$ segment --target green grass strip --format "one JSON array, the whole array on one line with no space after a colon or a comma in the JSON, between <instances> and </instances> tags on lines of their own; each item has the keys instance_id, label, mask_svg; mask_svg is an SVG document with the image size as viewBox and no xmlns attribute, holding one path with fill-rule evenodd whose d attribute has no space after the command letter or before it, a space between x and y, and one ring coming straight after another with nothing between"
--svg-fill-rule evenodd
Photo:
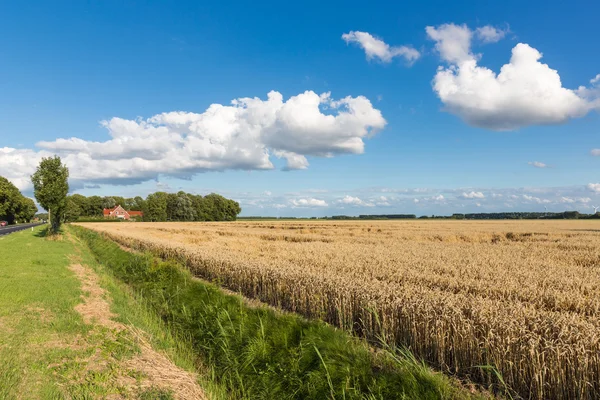
<instances>
[{"instance_id":1,"label":"green grass strip","mask_svg":"<svg viewBox=\"0 0 600 400\"><path fill-rule=\"evenodd\" d=\"M205 364L212 368L220 384L224 385L234 398L263 399L455 399L484 398L480 395L473 395L458 386L448 377L432 371L417 361L401 354L370 350L365 342L320 321L310 321L294 314L282 313L269 308L249 306L240 296L226 294L215 285L196 279L183 267L175 261L162 261L149 254L132 253L122 250L118 245L96 232L75 226L73 230L89 247L98 260L146 301L175 332L189 339Z\"/></svg>"}]
</instances>

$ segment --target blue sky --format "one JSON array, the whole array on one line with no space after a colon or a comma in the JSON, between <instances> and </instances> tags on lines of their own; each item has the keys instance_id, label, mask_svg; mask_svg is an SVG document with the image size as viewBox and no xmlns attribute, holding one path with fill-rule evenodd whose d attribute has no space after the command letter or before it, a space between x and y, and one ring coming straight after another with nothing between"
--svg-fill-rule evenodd
<instances>
[{"instance_id":1,"label":"blue sky","mask_svg":"<svg viewBox=\"0 0 600 400\"><path fill-rule=\"evenodd\" d=\"M222 4L191 2L34 2L0 4L0 172L30 194L28 178L41 156L59 154L71 169L71 191L86 194L144 195L157 190L183 190L202 194L214 191L239 200L246 215L284 215L311 216L370 213L434 213L579 209L590 213L600 199L600 150L600 77L600 54L592 48L600 5L589 2L460 2L460 6L446 1L409 4L386 2L304 2L300 4L231 2ZM232 99L258 98L232 106Z\"/></svg>"}]
</instances>

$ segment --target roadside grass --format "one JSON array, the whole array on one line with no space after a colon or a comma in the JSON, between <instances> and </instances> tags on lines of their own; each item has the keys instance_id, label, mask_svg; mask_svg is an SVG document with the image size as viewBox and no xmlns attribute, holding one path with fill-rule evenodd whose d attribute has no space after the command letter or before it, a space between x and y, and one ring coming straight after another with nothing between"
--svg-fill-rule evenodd
<instances>
[{"instance_id":1,"label":"roadside grass","mask_svg":"<svg viewBox=\"0 0 600 400\"><path fill-rule=\"evenodd\" d=\"M144 373L131 366L131 361L140 354L140 336L149 337L153 348L162 350L176 363L189 371L194 371L199 365L186 343L171 335L159 318L151 313L146 305L133 296L123 284L118 282L99 265L89 253L88 247L68 236L69 228L59 239L46 237L44 227L36 227L33 231L27 230L0 237L0 399L94 399L98 398L151 399L174 399L170 389L153 385ZM69 268L74 257L92 267L100 278L100 283L113 300L112 310L131 330L110 329L94 323L88 325L74 308L82 302L81 283ZM209 378L206 383L217 395L207 397L215 399L226 398L215 384L211 386Z\"/></svg>"},{"instance_id":2,"label":"roadside grass","mask_svg":"<svg viewBox=\"0 0 600 400\"><path fill-rule=\"evenodd\" d=\"M0 399L23 398L51 398L60 397L60 379L53 375L55 371L47 366L59 363L64 359L75 359L86 356L85 350L75 349L69 344L77 342L78 338L89 333L90 327L84 324L74 308L80 301L80 284L67 268L69 262L67 256L73 249L73 245L66 241L48 241L41 237L44 228L39 227L31 231L27 230L4 236L0 242L1 255L0 260L0 361Z\"/></svg>"},{"instance_id":3,"label":"roadside grass","mask_svg":"<svg viewBox=\"0 0 600 400\"><path fill-rule=\"evenodd\" d=\"M196 353L210 368L210 376L228 391L230 398L259 399L478 399L489 398L488 394L472 393L447 376L433 371L406 352L391 348L386 351L373 351L366 343L320 321L309 321L293 314L279 312L270 308L249 306L242 297L225 293L215 285L196 279L183 267L175 261L164 262L147 253L135 253L124 251L117 244L90 230L76 226L69 228L87 244L97 260L117 278L126 284L138 301L145 301L149 310L159 315L176 341L192 345ZM128 315L142 325L152 316ZM125 305L115 295L115 310ZM186 346L183 359L194 359Z\"/></svg>"}]
</instances>

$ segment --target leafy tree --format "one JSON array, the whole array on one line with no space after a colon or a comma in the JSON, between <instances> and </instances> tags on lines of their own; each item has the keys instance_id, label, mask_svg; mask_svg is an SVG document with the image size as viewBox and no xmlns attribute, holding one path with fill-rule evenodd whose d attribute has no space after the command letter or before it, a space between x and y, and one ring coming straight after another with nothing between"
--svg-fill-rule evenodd
<instances>
[{"instance_id":1,"label":"leafy tree","mask_svg":"<svg viewBox=\"0 0 600 400\"><path fill-rule=\"evenodd\" d=\"M171 193L167 193L166 196L166 200L167 206L166 211L167 215L166 220L169 221L173 221L177 220L175 215L177 207L177 194Z\"/></svg>"},{"instance_id":2,"label":"leafy tree","mask_svg":"<svg viewBox=\"0 0 600 400\"><path fill-rule=\"evenodd\" d=\"M67 198L64 216L65 222L73 222L77 220L81 216L83 211L77 200L79 200L73 196L68 196Z\"/></svg>"},{"instance_id":3,"label":"leafy tree","mask_svg":"<svg viewBox=\"0 0 600 400\"><path fill-rule=\"evenodd\" d=\"M112 197L105 197L103 198L102 199L102 207L107 209L112 208L114 208L117 204L116 200Z\"/></svg>"},{"instance_id":4,"label":"leafy tree","mask_svg":"<svg viewBox=\"0 0 600 400\"><path fill-rule=\"evenodd\" d=\"M91 196L87 198L87 206L83 214L84 216L91 217L103 217L103 198L99 196Z\"/></svg>"},{"instance_id":5,"label":"leafy tree","mask_svg":"<svg viewBox=\"0 0 600 400\"><path fill-rule=\"evenodd\" d=\"M16 186L14 185L4 177L0 177L0 220L6 220L9 224L13 224L16 222L29 222L33 217L37 211L37 207L32 199L30 199L22 195Z\"/></svg>"},{"instance_id":6,"label":"leafy tree","mask_svg":"<svg viewBox=\"0 0 600 400\"><path fill-rule=\"evenodd\" d=\"M70 196L67 197L79 208L80 212L80 215L86 215L87 211L89 207L89 202L88 198L80 194L74 194Z\"/></svg>"},{"instance_id":7,"label":"leafy tree","mask_svg":"<svg viewBox=\"0 0 600 400\"><path fill-rule=\"evenodd\" d=\"M59 156L53 156L55 157L43 158L36 171L31 177L33 183L35 196L38 202L43 208L49 212L50 224L50 232L54 234L58 233L63 218L66 205L67 194L69 189L68 180L69 172L67 167L63 165Z\"/></svg>"},{"instance_id":8,"label":"leafy tree","mask_svg":"<svg viewBox=\"0 0 600 400\"><path fill-rule=\"evenodd\" d=\"M124 197L120 196L112 196L116 204L114 205L119 205L123 207L125 207L126 200Z\"/></svg>"},{"instance_id":9,"label":"leafy tree","mask_svg":"<svg viewBox=\"0 0 600 400\"><path fill-rule=\"evenodd\" d=\"M23 196L20 203L16 216L19 222L30 222L38 211L37 207L32 199Z\"/></svg>"},{"instance_id":10,"label":"leafy tree","mask_svg":"<svg viewBox=\"0 0 600 400\"><path fill-rule=\"evenodd\" d=\"M136 211L140 211L144 209L145 201L142 197L138 196L137 195L134 199L135 202L133 207L131 209Z\"/></svg>"},{"instance_id":11,"label":"leafy tree","mask_svg":"<svg viewBox=\"0 0 600 400\"><path fill-rule=\"evenodd\" d=\"M5 220L10 224L13 224L16 218L16 214L20 204L22 196L17 187L5 178L0 176L0 219Z\"/></svg>"},{"instance_id":12,"label":"leafy tree","mask_svg":"<svg viewBox=\"0 0 600 400\"><path fill-rule=\"evenodd\" d=\"M175 213L177 220L182 221L192 221L196 220L196 212L193 206L192 200L189 195L182 191L177 194L177 212Z\"/></svg>"},{"instance_id":13,"label":"leafy tree","mask_svg":"<svg viewBox=\"0 0 600 400\"><path fill-rule=\"evenodd\" d=\"M144 214L144 220L158 222L167 220L167 193L163 192L157 192L149 195L148 196L145 203Z\"/></svg>"}]
</instances>

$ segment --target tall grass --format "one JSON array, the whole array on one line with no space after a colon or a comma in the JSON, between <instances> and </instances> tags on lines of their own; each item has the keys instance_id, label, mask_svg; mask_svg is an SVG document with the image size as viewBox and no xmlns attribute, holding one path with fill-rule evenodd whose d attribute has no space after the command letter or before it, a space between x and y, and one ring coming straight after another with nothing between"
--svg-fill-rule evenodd
<instances>
[{"instance_id":1,"label":"tall grass","mask_svg":"<svg viewBox=\"0 0 600 400\"><path fill-rule=\"evenodd\" d=\"M234 397L257 399L458 399L477 397L458 387L445 376L433 372L414 360L397 353L393 357L385 351L374 352L363 342L320 321L309 321L293 314L284 314L265 307L251 307L239 296L227 295L215 286L193 278L189 272L173 261L159 261L147 254L136 254L124 251L113 242L92 231L75 227L76 234L86 242L99 261L146 300L170 327L190 340L206 364L211 366L220 382L228 388Z\"/></svg>"}]
</instances>

